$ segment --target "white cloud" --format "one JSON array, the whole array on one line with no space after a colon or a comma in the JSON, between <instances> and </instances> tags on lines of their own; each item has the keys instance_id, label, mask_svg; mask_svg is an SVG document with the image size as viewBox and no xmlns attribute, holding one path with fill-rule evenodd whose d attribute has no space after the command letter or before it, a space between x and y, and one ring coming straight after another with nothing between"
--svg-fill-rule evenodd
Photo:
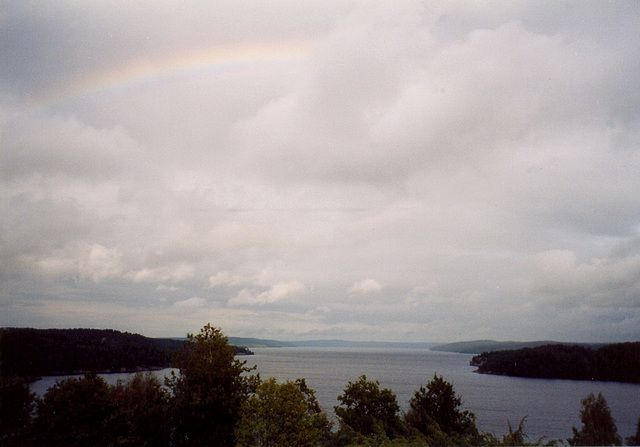
<instances>
[{"instance_id":1,"label":"white cloud","mask_svg":"<svg viewBox=\"0 0 640 447\"><path fill-rule=\"evenodd\" d=\"M172 307L179 310L191 310L200 308L206 305L206 299L199 297L192 297L185 300L175 302Z\"/></svg>"},{"instance_id":2,"label":"white cloud","mask_svg":"<svg viewBox=\"0 0 640 447\"><path fill-rule=\"evenodd\" d=\"M555 303L559 305L592 304L599 307L615 303L615 306L636 308L640 307L640 254L621 257L592 258L581 263L573 252L565 250L552 250L537 254L534 258L534 262L536 269L531 285L533 292L546 297L553 297L545 300L547 304Z\"/></svg>"},{"instance_id":3,"label":"white cloud","mask_svg":"<svg viewBox=\"0 0 640 447\"><path fill-rule=\"evenodd\" d=\"M640 8L634 2L600 5L517 2L499 6L488 3L419 3L307 2L243 6L185 1L185 8L143 8L133 3L106 8L97 3L78 8L64 1L48 4L46 13L17 1L6 4L0 76L0 201L3 284L0 288L0 316L25 324L47 326L66 319L55 315L55 302L87 300L73 315L78 321L97 322L89 313L103 305L112 322L127 321L133 331L145 310L182 335L211 319L227 322L233 335L314 335L405 339L498 338L542 338L553 332L560 339L637 339L638 263L640 164L640 61L637 57ZM167 312L169 302L188 302L194 297L206 297L206 305L191 313ZM610 323L623 312L627 321ZM157 332L149 318L144 328Z\"/></svg>"},{"instance_id":4,"label":"white cloud","mask_svg":"<svg viewBox=\"0 0 640 447\"><path fill-rule=\"evenodd\" d=\"M259 292L255 289L243 289L233 298L229 300L229 304L233 306L254 305L267 305L290 300L305 290L303 284L298 281L289 281L287 282L282 282L272 285L268 290Z\"/></svg>"},{"instance_id":5,"label":"white cloud","mask_svg":"<svg viewBox=\"0 0 640 447\"><path fill-rule=\"evenodd\" d=\"M248 282L248 279L240 275L234 274L228 271L221 271L209 277L209 287L213 288L221 286L237 286Z\"/></svg>"},{"instance_id":6,"label":"white cloud","mask_svg":"<svg viewBox=\"0 0 640 447\"><path fill-rule=\"evenodd\" d=\"M365 280L358 281L351 286L348 291L351 294L362 294L364 295L380 293L382 290L382 286L376 280L372 279L363 279Z\"/></svg>"},{"instance_id":7,"label":"white cloud","mask_svg":"<svg viewBox=\"0 0 640 447\"><path fill-rule=\"evenodd\" d=\"M27 262L36 266L45 274L52 277L75 277L88 278L97 282L110 278L119 277L122 273L124 268L121 254L117 248L107 248L99 244L91 244L84 242L80 242L72 244L68 244L64 248L55 250L48 254L34 257L27 257Z\"/></svg>"},{"instance_id":8,"label":"white cloud","mask_svg":"<svg viewBox=\"0 0 640 447\"><path fill-rule=\"evenodd\" d=\"M138 171L143 149L121 126L110 127L94 127L74 117L52 116L32 114L22 110L9 116L2 125L3 129L3 143L13 150L0 153L0 170L5 180L28 180L35 175L47 178L57 177L59 182L65 181L67 188L72 189L78 182L87 183L95 187L101 183L115 178L120 182L128 178L131 170L136 176L144 176L143 172ZM86 198L86 186L84 184L79 199Z\"/></svg>"},{"instance_id":9,"label":"white cloud","mask_svg":"<svg viewBox=\"0 0 640 447\"><path fill-rule=\"evenodd\" d=\"M144 268L129 273L128 276L135 282L167 283L168 282L175 283L187 280L194 276L194 269L193 265L181 264L171 265L156 268Z\"/></svg>"}]
</instances>

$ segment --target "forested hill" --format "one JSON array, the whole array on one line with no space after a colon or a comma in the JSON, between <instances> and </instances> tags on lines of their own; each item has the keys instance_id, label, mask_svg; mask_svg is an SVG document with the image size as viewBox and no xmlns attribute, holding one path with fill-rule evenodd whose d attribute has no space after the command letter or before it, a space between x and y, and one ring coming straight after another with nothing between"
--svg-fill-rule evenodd
<instances>
[{"instance_id":1,"label":"forested hill","mask_svg":"<svg viewBox=\"0 0 640 447\"><path fill-rule=\"evenodd\" d=\"M84 372L105 372L128 371L162 368L170 366L172 352L182 348L184 340L149 338L141 335L111 330L85 329L42 329L20 328L1 328L0 333L0 374L4 377L10 376L31 377L47 375L60 375ZM250 353L241 349L241 353Z\"/></svg>"},{"instance_id":2,"label":"forested hill","mask_svg":"<svg viewBox=\"0 0 640 447\"><path fill-rule=\"evenodd\" d=\"M477 372L482 373L534 378L545 378L579 380L592 380L640 383L640 342L632 342L607 345L594 350L583 346L555 344L523 349L485 352L472 358L470 365L478 367Z\"/></svg>"}]
</instances>

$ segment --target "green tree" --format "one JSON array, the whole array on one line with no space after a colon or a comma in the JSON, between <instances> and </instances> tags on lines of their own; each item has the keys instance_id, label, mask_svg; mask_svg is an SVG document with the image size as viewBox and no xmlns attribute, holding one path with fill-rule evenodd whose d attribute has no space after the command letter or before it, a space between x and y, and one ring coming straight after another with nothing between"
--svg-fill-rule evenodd
<instances>
[{"instance_id":1,"label":"green tree","mask_svg":"<svg viewBox=\"0 0 640 447\"><path fill-rule=\"evenodd\" d=\"M246 402L242 410L242 419L236 432L238 446L267 446L274 447L303 446L319 446L330 432L330 423L320 408L313 391L307 387L304 378L279 384L272 378L258 385L256 392Z\"/></svg>"},{"instance_id":2,"label":"green tree","mask_svg":"<svg viewBox=\"0 0 640 447\"><path fill-rule=\"evenodd\" d=\"M174 363L179 370L178 375L174 374L165 382L173 393L172 419L174 428L173 440L177 446L230 446L234 444L234 432L240 417L240 409L248 394L255 389L257 377L244 374L252 370L244 366L246 362L235 359L235 348L229 344L226 336L218 329L207 324L198 335L188 334L188 340L185 344L185 349L176 353Z\"/></svg>"},{"instance_id":3,"label":"green tree","mask_svg":"<svg viewBox=\"0 0 640 447\"><path fill-rule=\"evenodd\" d=\"M378 381L368 381L364 374L355 382L349 382L342 395L338 396L341 405L334 407L335 413L339 420L342 430L349 430L365 436L372 436L382 439L386 438L392 439L402 435L405 430L399 415L399 407L395 394L387 388L380 389Z\"/></svg>"},{"instance_id":4,"label":"green tree","mask_svg":"<svg viewBox=\"0 0 640 447\"><path fill-rule=\"evenodd\" d=\"M582 408L580 412L581 419L583 426L579 431L574 427L572 427L573 437L566 439L570 445L622 445L622 438L617 434L617 428L612 417L607 402L600 392L597 397L591 392L587 397L581 400Z\"/></svg>"},{"instance_id":5,"label":"green tree","mask_svg":"<svg viewBox=\"0 0 640 447\"><path fill-rule=\"evenodd\" d=\"M117 445L124 446L169 446L170 434L168 415L169 403L169 393L155 376L150 373L145 374L137 373L125 381L118 381L113 390L115 402L117 406L117 426L114 430L114 434L117 438Z\"/></svg>"},{"instance_id":6,"label":"green tree","mask_svg":"<svg viewBox=\"0 0 640 447\"><path fill-rule=\"evenodd\" d=\"M433 439L440 436L440 431L450 437L455 437L452 443L457 444L469 442L475 442L478 432L475 423L475 415L468 411L460 411L462 400L455 392L452 384L446 381L435 373L433 379L424 386L420 387L409 402L410 408L406 414L405 419L409 425L415 428L428 438Z\"/></svg>"},{"instance_id":7,"label":"green tree","mask_svg":"<svg viewBox=\"0 0 640 447\"><path fill-rule=\"evenodd\" d=\"M22 380L6 378L0 378L0 439L4 445L19 445L25 442L25 438L30 430L32 418L32 412L35 404L34 393L30 392L28 385Z\"/></svg>"},{"instance_id":8,"label":"green tree","mask_svg":"<svg viewBox=\"0 0 640 447\"><path fill-rule=\"evenodd\" d=\"M106 446L112 443L113 423L115 411L115 407L110 387L102 378L93 374L88 374L81 378L71 378L60 381L50 388L38 402L37 417L35 423L37 436L48 445L58 446Z\"/></svg>"}]
</instances>

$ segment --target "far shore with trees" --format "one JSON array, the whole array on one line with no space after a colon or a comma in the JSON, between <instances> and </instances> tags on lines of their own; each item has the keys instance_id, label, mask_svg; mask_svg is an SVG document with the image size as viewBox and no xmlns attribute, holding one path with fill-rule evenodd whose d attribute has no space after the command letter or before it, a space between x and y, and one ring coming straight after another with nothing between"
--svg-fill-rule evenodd
<instances>
[{"instance_id":1,"label":"far shore with trees","mask_svg":"<svg viewBox=\"0 0 640 447\"><path fill-rule=\"evenodd\" d=\"M86 372L99 373L148 371L162 369L172 366L172 353L182 350L185 339L165 338L151 338L140 335L108 329L44 329L22 328L1 328L0 333L0 377L21 377L32 381L42 376L82 374ZM253 354L247 347L235 347L237 354L248 355Z\"/></svg>"},{"instance_id":2,"label":"far shore with trees","mask_svg":"<svg viewBox=\"0 0 640 447\"><path fill-rule=\"evenodd\" d=\"M607 345L594 349L578 345L554 344L511 350L505 350L485 352L472 358L470 365L478 367L477 372L482 373L534 378L581 380L613 381L640 384L640 342L627 342Z\"/></svg>"},{"instance_id":3,"label":"far shore with trees","mask_svg":"<svg viewBox=\"0 0 640 447\"><path fill-rule=\"evenodd\" d=\"M461 410L461 397L456 394L452 384L436 374L414 393L406 413L401 413L395 393L363 375L347 384L334 409L337 417L337 426L328 418L303 378L279 383L273 378L264 380L236 356L236 350L220 330L208 324L197 335L189 334L183 349L174 354L173 363L177 370L163 384L151 374L138 373L112 386L94 373L59 381L40 398L36 398L23 380L3 376L0 397L0 445L12 446L319 446L338 447L342 446L517 445L620 445L624 442L637 446L640 440L640 418L636 435L623 440L618 433L604 396L590 394L583 399L580 414L582 426L572 428L573 436L565 440L531 440L525 435L526 418L522 419L516 428L509 426L508 433L501 436L478 431L473 412Z\"/></svg>"}]
</instances>

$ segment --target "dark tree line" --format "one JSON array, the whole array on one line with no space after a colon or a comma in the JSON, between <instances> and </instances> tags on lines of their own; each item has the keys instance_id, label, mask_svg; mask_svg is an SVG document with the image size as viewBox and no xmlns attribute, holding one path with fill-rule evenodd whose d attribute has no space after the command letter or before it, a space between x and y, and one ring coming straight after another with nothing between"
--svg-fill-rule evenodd
<instances>
[{"instance_id":1,"label":"dark tree line","mask_svg":"<svg viewBox=\"0 0 640 447\"><path fill-rule=\"evenodd\" d=\"M53 329L43 330L23 328L3 328L0 334L0 348L1 372L3 377L19 376L24 377L71 374L80 371L109 371L130 370L169 366L171 359L171 351L180 348L182 342L175 340L156 340L139 335L110 330L82 329Z\"/></svg>"},{"instance_id":2,"label":"dark tree line","mask_svg":"<svg viewBox=\"0 0 640 447\"><path fill-rule=\"evenodd\" d=\"M592 380L640 383L640 342L633 342L607 345L596 350L576 345L546 345L538 347L499 351L485 352L472 358L471 365L477 366L478 372L483 373L535 378L546 378L580 380Z\"/></svg>"},{"instance_id":3,"label":"dark tree line","mask_svg":"<svg viewBox=\"0 0 640 447\"><path fill-rule=\"evenodd\" d=\"M152 375L139 373L112 386L94 374L59 381L40 398L35 398L24 381L3 378L0 390L0 444L10 446L291 446L357 446L496 445L543 445L543 440L529 441L524 431L525 417L515 430L509 424L509 432L501 437L478 431L473 413L461 409L462 400L455 392L452 384L436 374L410 398L408 412L401 414L395 393L364 376L347 384L334 409L338 420L337 430L319 406L314 393L302 379L277 383L274 378L264 381L235 356L236 352L220 330L207 325L196 335L189 334L184 349L175 355L174 361L179 371L162 383ZM580 414L583 425L580 429L573 428L573 437L566 440L570 445L616 445L622 442L603 396L590 395L583 400ZM640 432L626 442L637 443Z\"/></svg>"},{"instance_id":4,"label":"dark tree line","mask_svg":"<svg viewBox=\"0 0 640 447\"><path fill-rule=\"evenodd\" d=\"M185 340L165 338L149 338L141 335L111 330L85 329L56 329L2 328L0 332L0 376L5 377L35 377L47 375L64 375L82 372L130 371L170 367L173 353L182 349ZM247 348L235 348L239 354L252 354Z\"/></svg>"}]
</instances>

